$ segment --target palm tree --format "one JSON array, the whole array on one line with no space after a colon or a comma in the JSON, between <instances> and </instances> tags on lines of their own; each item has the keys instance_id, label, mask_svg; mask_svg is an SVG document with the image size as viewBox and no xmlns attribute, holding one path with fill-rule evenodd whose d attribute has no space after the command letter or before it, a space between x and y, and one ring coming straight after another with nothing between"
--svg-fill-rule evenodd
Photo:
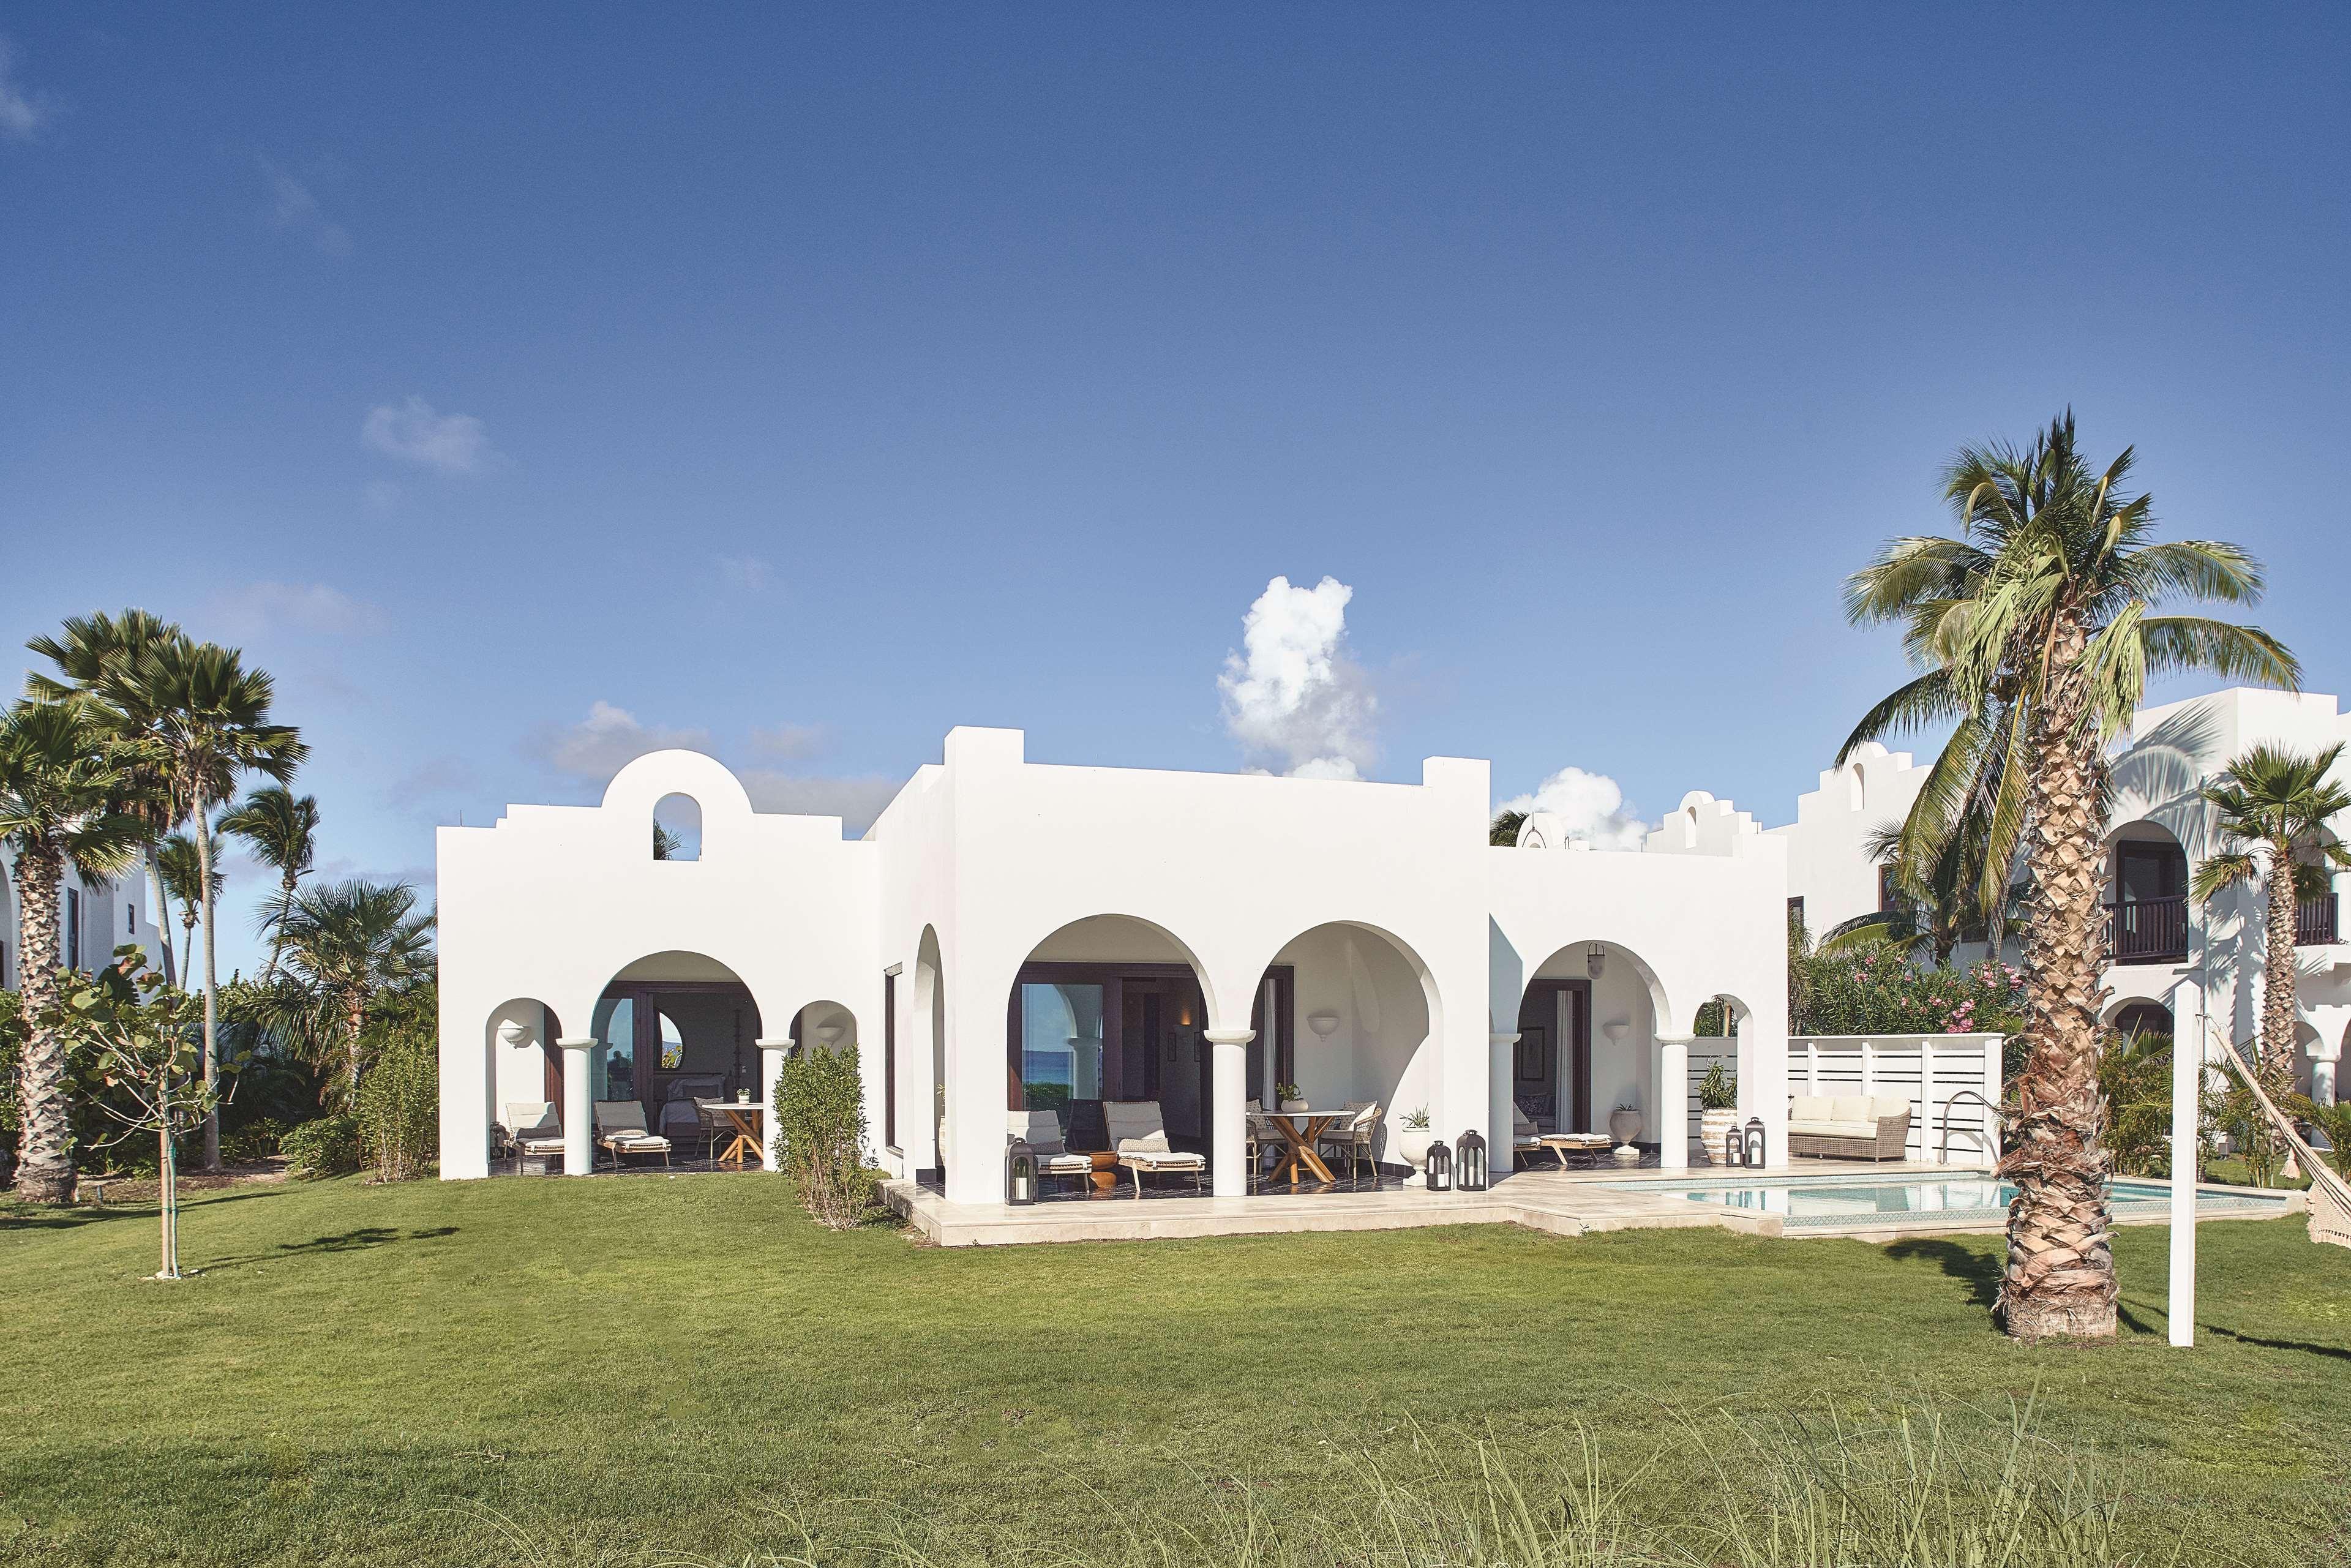
<instances>
[{"instance_id":1,"label":"palm tree","mask_svg":"<svg viewBox=\"0 0 2351 1568\"><path fill-rule=\"evenodd\" d=\"M181 921L189 951L193 952L193 934L203 899L203 874L194 841L185 833L174 832L162 841L153 852L155 873L168 903L179 904ZM216 867L212 873L215 894L225 877Z\"/></svg>"},{"instance_id":2,"label":"palm tree","mask_svg":"<svg viewBox=\"0 0 2351 1568\"><path fill-rule=\"evenodd\" d=\"M2237 883L2262 883L2266 891L2266 949L2261 1028L2262 1066L2276 1093L2292 1082L2297 1000L2296 912L2302 897L2322 895L2327 889L2326 866L2351 867L2351 852L2327 835L2328 820L2351 809L2351 790L2326 777L2345 749L2340 742L2313 756L2263 742L2237 758L2199 793L2215 810L2217 835L2223 851L2199 864L2190 889L2199 903Z\"/></svg>"},{"instance_id":3,"label":"palm tree","mask_svg":"<svg viewBox=\"0 0 2351 1568\"><path fill-rule=\"evenodd\" d=\"M686 846L682 835L657 821L653 824L652 851L653 858L658 862L683 859Z\"/></svg>"},{"instance_id":4,"label":"palm tree","mask_svg":"<svg viewBox=\"0 0 2351 1568\"><path fill-rule=\"evenodd\" d=\"M186 640L180 628L145 611L131 607L114 616L101 612L64 621L60 636L38 635L27 641L27 649L57 665L57 678L34 672L27 674L26 690L37 700L61 700L77 693L91 693L107 669L128 667L147 651ZM157 927L163 942L163 970L167 983L178 984L179 966L172 943L165 898L156 870L153 844L185 818L187 807L170 789L168 779L148 778L140 795L138 811L149 823L152 838L143 849ZM142 735L152 716L133 711L120 715L126 736Z\"/></svg>"},{"instance_id":5,"label":"palm tree","mask_svg":"<svg viewBox=\"0 0 2351 1568\"><path fill-rule=\"evenodd\" d=\"M55 1026L54 1013L60 1001L58 905L61 879L69 863L88 881L120 875L131 865L147 832L141 818L125 806L135 803L137 781L107 716L83 698L58 702L19 701L0 716L0 841L13 849L19 915L19 983L26 1030L18 1070L20 1127L18 1191L32 1201L54 1204L69 1200L75 1184L66 1041Z\"/></svg>"},{"instance_id":6,"label":"palm tree","mask_svg":"<svg viewBox=\"0 0 2351 1568\"><path fill-rule=\"evenodd\" d=\"M355 879L301 891L279 925L287 971L316 1009L309 1031L315 1037L340 1036L348 1061L347 1092L355 1092L362 1067L360 1038L368 1003L376 993L431 977L434 967L431 936L435 917L415 912L416 890L402 883L381 883Z\"/></svg>"},{"instance_id":7,"label":"palm tree","mask_svg":"<svg viewBox=\"0 0 2351 1568\"><path fill-rule=\"evenodd\" d=\"M1489 825L1489 845L1499 847L1515 847L1526 813L1513 810L1504 810L1494 817Z\"/></svg>"},{"instance_id":8,"label":"palm tree","mask_svg":"<svg viewBox=\"0 0 2351 1568\"><path fill-rule=\"evenodd\" d=\"M2220 541L2155 541L2150 497L2124 492L2134 457L2128 449L2099 472L2081 455L2070 411L2021 452L2003 444L1962 450L1945 471L1943 491L1958 524L1957 535L1896 538L1846 583L1846 611L1855 623L1902 622L1907 651L1924 672L1876 706L1845 746L1925 723L1954 722L1954 734L1926 788L1944 789L1953 814L1997 751L2000 780L1981 883L2008 877L1997 848L2012 829L2020 834L2031 883L2023 932L2027 1061L2016 1084L2013 1134L2001 1171L2016 1186L1998 1315L2011 1337L2113 1336L2116 1291L2105 1185L2109 1167L2097 1082L2104 945L2101 899L2105 745L2132 723L2148 674L2199 669L2292 688L2300 674L2293 655L2264 632L2205 617L2151 614L2168 598L2246 604L2261 595L2261 569L2241 549Z\"/></svg>"},{"instance_id":9,"label":"palm tree","mask_svg":"<svg viewBox=\"0 0 2351 1568\"><path fill-rule=\"evenodd\" d=\"M308 754L295 727L273 721L274 682L265 671L245 669L240 652L179 637L148 646L133 659L108 662L91 687L99 697L141 732L142 748L166 774L194 823L204 939L203 1074L208 1089L217 1087L217 936L210 815L212 806L231 794L237 775L251 769L285 783ZM204 1125L204 1169L220 1168L217 1110L207 1115Z\"/></svg>"},{"instance_id":10,"label":"palm tree","mask_svg":"<svg viewBox=\"0 0 2351 1568\"><path fill-rule=\"evenodd\" d=\"M252 847L257 859L280 873L280 898L277 909L264 919L264 928L272 934L271 954L265 977L275 977L284 943L279 928L291 907L299 879L312 870L320 812L315 796L296 797L282 785L271 785L253 790L236 808L222 816L215 824L217 831L243 839Z\"/></svg>"}]
</instances>

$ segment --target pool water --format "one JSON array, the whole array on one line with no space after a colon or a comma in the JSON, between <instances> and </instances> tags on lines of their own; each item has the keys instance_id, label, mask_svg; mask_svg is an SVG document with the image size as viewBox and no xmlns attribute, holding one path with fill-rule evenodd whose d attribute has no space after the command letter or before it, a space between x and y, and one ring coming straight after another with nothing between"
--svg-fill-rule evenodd
<instances>
[{"instance_id":1,"label":"pool water","mask_svg":"<svg viewBox=\"0 0 2351 1568\"><path fill-rule=\"evenodd\" d=\"M2013 1185L1990 1176L1902 1177L1871 1181L1841 1176L1731 1181L1701 1179L1625 1184L1636 1190L1677 1194L1695 1203L1779 1214L1786 1230L1866 1224L1886 1217L1916 1216L1947 1219L2002 1219L2016 1192ZM2162 1185L2125 1179L2109 1182L2109 1200L2117 1218L2155 1218L2168 1213L2169 1189ZM2258 1195L2206 1189L2198 1192L2199 1214L2284 1211L2289 1199L2283 1194Z\"/></svg>"}]
</instances>

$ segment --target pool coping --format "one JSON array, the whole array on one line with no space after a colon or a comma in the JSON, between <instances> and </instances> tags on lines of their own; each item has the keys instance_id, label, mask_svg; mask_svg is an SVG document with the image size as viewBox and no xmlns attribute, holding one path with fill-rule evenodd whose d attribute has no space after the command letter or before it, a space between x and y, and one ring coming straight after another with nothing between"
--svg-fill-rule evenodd
<instances>
[{"instance_id":1,"label":"pool coping","mask_svg":"<svg viewBox=\"0 0 2351 1568\"><path fill-rule=\"evenodd\" d=\"M1996 1233L2005 1229L2005 1208L1946 1211L1935 1218L1928 1212L1883 1222L1876 1218L1829 1219L1790 1227L1785 1217L1737 1207L1688 1201L1691 1207L1733 1228L1792 1240L1820 1239L1855 1239L1876 1243L1928 1236ZM2300 1189L2259 1188L2228 1184L2198 1183L2198 1222L2278 1219L2307 1212L2307 1194ZM2110 1211L2111 1227L2168 1225L2171 1181L2167 1177L2128 1176L2119 1179L2164 1189L2161 1200L2147 1198ZM1848 1170L1832 1173L1773 1173L1750 1179L1746 1185L1784 1187L1851 1184L1859 1173ZM1646 1196L1667 1197L1676 1188L1661 1183L1646 1188ZM2202 1200L2214 1196L2237 1202L2207 1210ZM1924 1173L1888 1171L1886 1176L1920 1178Z\"/></svg>"}]
</instances>

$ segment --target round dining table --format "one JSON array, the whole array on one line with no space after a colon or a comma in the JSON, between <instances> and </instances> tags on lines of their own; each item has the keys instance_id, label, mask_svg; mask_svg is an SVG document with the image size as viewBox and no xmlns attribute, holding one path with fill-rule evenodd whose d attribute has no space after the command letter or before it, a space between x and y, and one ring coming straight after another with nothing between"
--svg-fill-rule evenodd
<instances>
[{"instance_id":1,"label":"round dining table","mask_svg":"<svg viewBox=\"0 0 2351 1568\"><path fill-rule=\"evenodd\" d=\"M1359 1114L1353 1109L1287 1109L1252 1111L1249 1114L1264 1118L1283 1143L1280 1159L1268 1180L1287 1180L1292 1186L1308 1178L1301 1173L1311 1172L1312 1180L1328 1184L1338 1179L1316 1151L1316 1143L1332 1125Z\"/></svg>"}]
</instances>

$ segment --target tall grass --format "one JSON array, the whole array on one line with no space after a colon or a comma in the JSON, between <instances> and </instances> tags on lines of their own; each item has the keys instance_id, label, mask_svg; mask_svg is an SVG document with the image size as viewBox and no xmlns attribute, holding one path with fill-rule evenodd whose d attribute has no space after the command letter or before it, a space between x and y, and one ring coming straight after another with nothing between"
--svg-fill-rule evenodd
<instances>
[{"instance_id":1,"label":"tall grass","mask_svg":"<svg viewBox=\"0 0 2351 1568\"><path fill-rule=\"evenodd\" d=\"M1285 1510L1277 1495L1237 1479L1193 1475L1197 1501L1181 1513L1127 1519L1108 1538L1008 1546L853 1499L774 1512L769 1542L732 1559L684 1555L653 1560L677 1568L949 1568L981 1562L1041 1568L2114 1568L2184 1560L2182 1539L2148 1559L2126 1544L2128 1499L2114 1462L2037 1437L2030 1402L1991 1412L1919 1403L1873 1424L1800 1413L1663 1412L1646 1453L1620 1458L1588 1427L1511 1437L1414 1427L1404 1453L1352 1459L1358 1484L1335 1490L1353 1503L1335 1511ZM1697 1458L1698 1484L1712 1490L1712 1522L1699 1527L1645 1523L1644 1490L1686 1483L1662 1476L1660 1463L1673 1450ZM523 1550L519 1559L550 1565L569 1561L558 1552ZM1094 1513L1076 1497L1071 1518Z\"/></svg>"}]
</instances>

